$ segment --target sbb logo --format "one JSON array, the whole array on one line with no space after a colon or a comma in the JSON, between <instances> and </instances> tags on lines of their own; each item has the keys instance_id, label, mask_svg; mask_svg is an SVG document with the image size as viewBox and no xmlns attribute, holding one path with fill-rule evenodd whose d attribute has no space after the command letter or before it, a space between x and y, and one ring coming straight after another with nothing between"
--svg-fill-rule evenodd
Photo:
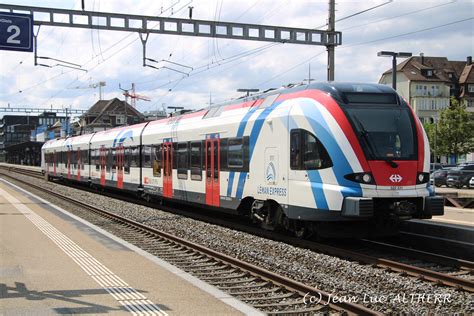
<instances>
[{"instance_id":1,"label":"sbb logo","mask_svg":"<svg viewBox=\"0 0 474 316\"><path fill-rule=\"evenodd\" d=\"M403 178L398 174L392 174L389 178L391 182L397 183L401 182Z\"/></svg>"}]
</instances>

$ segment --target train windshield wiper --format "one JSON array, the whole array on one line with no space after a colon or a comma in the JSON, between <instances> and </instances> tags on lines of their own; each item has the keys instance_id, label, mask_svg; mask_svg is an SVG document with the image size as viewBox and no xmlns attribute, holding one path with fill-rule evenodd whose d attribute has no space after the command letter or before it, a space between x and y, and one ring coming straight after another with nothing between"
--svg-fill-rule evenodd
<instances>
[{"instance_id":1,"label":"train windshield wiper","mask_svg":"<svg viewBox=\"0 0 474 316\"><path fill-rule=\"evenodd\" d=\"M370 154L372 159L379 159L384 161L388 164L393 168L397 168L398 164L393 161L393 159L389 158L378 158L381 156L378 151L373 145L371 141L369 133L365 128L361 121L355 116L354 115L354 120L357 124L360 130L359 134L363 137L365 142L366 142Z\"/></svg>"},{"instance_id":2,"label":"train windshield wiper","mask_svg":"<svg viewBox=\"0 0 474 316\"><path fill-rule=\"evenodd\" d=\"M359 133L364 139L364 140L366 143L369 150L370 155L372 159L376 159L376 150L373 146L368 132L358 118L354 115L353 117L358 126L360 131Z\"/></svg>"}]
</instances>

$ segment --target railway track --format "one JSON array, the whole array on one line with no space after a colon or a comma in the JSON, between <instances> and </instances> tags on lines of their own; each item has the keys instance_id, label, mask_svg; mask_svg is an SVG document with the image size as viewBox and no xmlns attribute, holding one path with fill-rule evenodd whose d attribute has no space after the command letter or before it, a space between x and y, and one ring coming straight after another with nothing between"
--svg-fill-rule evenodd
<instances>
[{"instance_id":1,"label":"railway track","mask_svg":"<svg viewBox=\"0 0 474 316\"><path fill-rule=\"evenodd\" d=\"M288 243L294 246L310 249L314 251L366 264L389 271L398 273L441 285L453 287L470 292L474 292L474 284L472 277L474 274L474 263L467 261L403 247L370 241L362 241L366 246L365 250L356 251L351 248L353 245L343 247L337 244L331 244L316 242L309 240L302 240L285 235L272 232L264 231L258 228L242 223L229 222L220 220L217 224L247 232L258 236ZM216 223L215 216L209 216L203 219L204 215L200 212L186 213L192 217L212 223ZM34 176L40 178L37 172L35 176L29 170L26 172L19 168L12 171ZM138 203L133 199L114 195L115 198L124 199L129 202ZM385 253L385 255L373 255L373 248ZM449 267L455 270L448 273L442 272L443 267ZM160 206L160 209L174 212L174 209L166 206ZM140 200L140 204L151 207L157 206ZM439 271L434 270L432 262L442 267L435 267ZM392 254L396 254L396 259L386 259L393 257Z\"/></svg>"},{"instance_id":2,"label":"railway track","mask_svg":"<svg viewBox=\"0 0 474 316\"><path fill-rule=\"evenodd\" d=\"M251 264L234 258L205 247L109 212L20 179L13 178L17 181L34 189L53 197L58 198L78 207L83 211L74 210L79 216L154 255L231 295L261 311L269 315L287 315L338 314L379 315L379 313L361 305L348 302L332 302L330 294Z\"/></svg>"}]
</instances>

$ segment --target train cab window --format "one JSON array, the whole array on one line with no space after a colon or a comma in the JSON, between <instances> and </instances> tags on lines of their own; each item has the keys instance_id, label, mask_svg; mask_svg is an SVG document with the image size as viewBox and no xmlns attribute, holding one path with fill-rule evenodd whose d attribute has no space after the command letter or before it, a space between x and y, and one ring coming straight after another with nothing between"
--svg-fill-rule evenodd
<instances>
[{"instance_id":1,"label":"train cab window","mask_svg":"<svg viewBox=\"0 0 474 316\"><path fill-rule=\"evenodd\" d=\"M191 164L191 180L196 180L201 181L202 179L202 142L198 141L199 142L191 142L191 156L190 160Z\"/></svg>"},{"instance_id":2,"label":"train cab window","mask_svg":"<svg viewBox=\"0 0 474 316\"><path fill-rule=\"evenodd\" d=\"M162 167L161 163L162 159L162 149L161 145L157 145L159 146L155 146L151 147L152 162L153 168L153 176L156 177L161 177L161 171Z\"/></svg>"},{"instance_id":3,"label":"train cab window","mask_svg":"<svg viewBox=\"0 0 474 316\"><path fill-rule=\"evenodd\" d=\"M152 149L150 146L144 145L142 148L142 166L145 168L151 168L152 164L151 162L152 160L151 153Z\"/></svg>"},{"instance_id":4,"label":"train cab window","mask_svg":"<svg viewBox=\"0 0 474 316\"><path fill-rule=\"evenodd\" d=\"M187 179L188 177L189 162L188 153L188 143L186 142L184 143L178 143L177 156L177 174L179 179Z\"/></svg>"},{"instance_id":5,"label":"train cab window","mask_svg":"<svg viewBox=\"0 0 474 316\"><path fill-rule=\"evenodd\" d=\"M328 153L321 142L311 133L305 130L299 129L291 130L290 139L290 167L294 170L314 170L328 168L333 165Z\"/></svg>"},{"instance_id":6,"label":"train cab window","mask_svg":"<svg viewBox=\"0 0 474 316\"><path fill-rule=\"evenodd\" d=\"M243 168L244 164L243 138L230 138L228 139L227 154L227 166L230 168Z\"/></svg>"}]
</instances>

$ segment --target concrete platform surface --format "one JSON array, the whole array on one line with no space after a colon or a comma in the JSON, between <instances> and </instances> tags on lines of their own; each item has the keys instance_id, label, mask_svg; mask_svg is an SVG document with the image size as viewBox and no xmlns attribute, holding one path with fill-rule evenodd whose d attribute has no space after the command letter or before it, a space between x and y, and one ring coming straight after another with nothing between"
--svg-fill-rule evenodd
<instances>
[{"instance_id":1,"label":"concrete platform surface","mask_svg":"<svg viewBox=\"0 0 474 316\"><path fill-rule=\"evenodd\" d=\"M153 256L123 241L71 214L0 179L0 315L106 314L163 315L225 315L260 314L254 309L230 296Z\"/></svg>"},{"instance_id":2,"label":"concrete platform surface","mask_svg":"<svg viewBox=\"0 0 474 316\"><path fill-rule=\"evenodd\" d=\"M445 206L445 214L442 216L433 216L433 218L427 221L440 222L460 225L473 226L474 228L474 209L464 208L458 208Z\"/></svg>"}]
</instances>

